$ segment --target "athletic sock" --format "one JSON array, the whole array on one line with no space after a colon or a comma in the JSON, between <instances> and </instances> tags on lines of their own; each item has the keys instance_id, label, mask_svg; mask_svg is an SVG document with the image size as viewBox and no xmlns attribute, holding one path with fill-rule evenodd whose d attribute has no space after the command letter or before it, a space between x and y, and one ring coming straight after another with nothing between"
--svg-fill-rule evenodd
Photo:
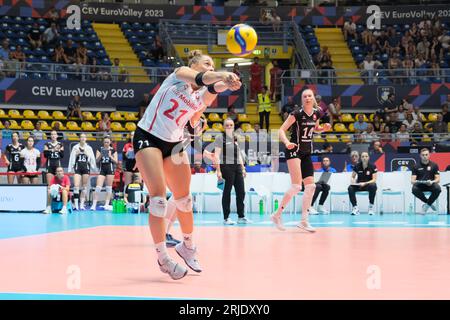
<instances>
[{"instance_id":1,"label":"athletic sock","mask_svg":"<svg viewBox=\"0 0 450 320\"><path fill-rule=\"evenodd\" d=\"M165 242L161 242L157 244L155 244L155 246L158 257L159 262L162 263L166 260L170 258L167 251L166 244Z\"/></svg>"},{"instance_id":2,"label":"athletic sock","mask_svg":"<svg viewBox=\"0 0 450 320\"><path fill-rule=\"evenodd\" d=\"M185 245L188 249L193 249L194 247L192 239L192 232L191 234L187 234L183 233L183 241Z\"/></svg>"}]
</instances>

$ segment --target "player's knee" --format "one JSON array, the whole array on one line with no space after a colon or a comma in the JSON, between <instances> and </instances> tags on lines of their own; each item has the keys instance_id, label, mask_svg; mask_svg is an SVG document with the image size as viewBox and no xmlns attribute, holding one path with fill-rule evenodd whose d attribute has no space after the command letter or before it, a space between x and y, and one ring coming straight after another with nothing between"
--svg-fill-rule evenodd
<instances>
[{"instance_id":1,"label":"player's knee","mask_svg":"<svg viewBox=\"0 0 450 320\"><path fill-rule=\"evenodd\" d=\"M107 193L112 193L113 189L112 191L112 186L106 186L105 189Z\"/></svg>"},{"instance_id":2,"label":"player's knee","mask_svg":"<svg viewBox=\"0 0 450 320\"><path fill-rule=\"evenodd\" d=\"M432 189L434 192L441 193L441 188L439 184L436 183L432 185Z\"/></svg>"},{"instance_id":3,"label":"player's knee","mask_svg":"<svg viewBox=\"0 0 450 320\"><path fill-rule=\"evenodd\" d=\"M100 193L102 189L102 187L100 186L96 186L95 191L96 193Z\"/></svg>"},{"instance_id":4,"label":"player's knee","mask_svg":"<svg viewBox=\"0 0 450 320\"><path fill-rule=\"evenodd\" d=\"M191 194L188 195L179 199L174 199L174 202L178 210L182 212L188 212L192 211L193 206L192 202L192 198Z\"/></svg>"},{"instance_id":5,"label":"player's knee","mask_svg":"<svg viewBox=\"0 0 450 320\"><path fill-rule=\"evenodd\" d=\"M330 185L326 184L321 184L321 187L323 191L329 192L330 190Z\"/></svg>"},{"instance_id":6,"label":"player's knee","mask_svg":"<svg viewBox=\"0 0 450 320\"><path fill-rule=\"evenodd\" d=\"M290 188L287 193L291 196L293 196L297 194L302 191L302 186L299 184L292 184Z\"/></svg>"},{"instance_id":7,"label":"player's knee","mask_svg":"<svg viewBox=\"0 0 450 320\"><path fill-rule=\"evenodd\" d=\"M368 189L374 191L378 190L377 189L377 187L376 183L371 183L368 185Z\"/></svg>"},{"instance_id":8,"label":"player's knee","mask_svg":"<svg viewBox=\"0 0 450 320\"><path fill-rule=\"evenodd\" d=\"M305 193L314 193L314 192L316 188L316 187L315 183L307 183L309 184L305 184Z\"/></svg>"},{"instance_id":9,"label":"player's knee","mask_svg":"<svg viewBox=\"0 0 450 320\"><path fill-rule=\"evenodd\" d=\"M150 214L156 217L162 218L165 217L167 209L167 200L163 197L157 196L153 196L155 197L150 197L149 204L149 208Z\"/></svg>"},{"instance_id":10,"label":"player's knee","mask_svg":"<svg viewBox=\"0 0 450 320\"><path fill-rule=\"evenodd\" d=\"M78 187L74 187L73 191L74 195L78 195L80 192L80 188Z\"/></svg>"}]
</instances>

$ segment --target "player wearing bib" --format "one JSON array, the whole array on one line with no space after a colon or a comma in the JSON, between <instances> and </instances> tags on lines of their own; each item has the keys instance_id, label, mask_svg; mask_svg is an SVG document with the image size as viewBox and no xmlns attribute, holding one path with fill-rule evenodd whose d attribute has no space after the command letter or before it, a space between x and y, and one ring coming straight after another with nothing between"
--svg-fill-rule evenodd
<instances>
[{"instance_id":1,"label":"player wearing bib","mask_svg":"<svg viewBox=\"0 0 450 320\"><path fill-rule=\"evenodd\" d=\"M96 150L96 159L100 164L100 172L97 177L97 181L92 205L91 210L96 210L96 207L98 200L99 195L102 189L105 183L106 197L104 207L103 205L104 210L110 211L114 208L109 204L113 192L112 185L113 184L115 167L118 162L118 157L117 153L114 148L111 147L111 140L108 136L103 139L103 145L100 150Z\"/></svg>"},{"instance_id":2,"label":"player wearing bib","mask_svg":"<svg viewBox=\"0 0 450 320\"><path fill-rule=\"evenodd\" d=\"M63 144L57 141L58 137L57 131L53 130L51 133L51 141L45 143L44 148L44 155L47 159L46 166L47 175L46 173L47 183L51 182L56 173L56 169L61 166L61 160L64 156L64 148Z\"/></svg>"},{"instance_id":3,"label":"player wearing bib","mask_svg":"<svg viewBox=\"0 0 450 320\"><path fill-rule=\"evenodd\" d=\"M136 162L142 177L149 192L149 222L158 257L158 264L162 272L169 274L172 279L182 279L187 273L187 269L170 258L165 244L166 228L165 218L167 210L166 187L173 193L176 212L183 234L183 241L175 246L175 250L184 260L189 267L196 272L202 271L196 257L196 248L192 240L193 226L192 201L190 190L190 181L191 175L189 161L187 154L183 149L183 134L186 123L191 120L192 125L196 125L207 106L213 102L219 92L227 90L238 90L241 85L237 76L229 72L214 72L214 64L211 58L198 51L190 53L189 67L180 67L167 77L151 101L144 115L140 121L134 137L134 149L136 153Z\"/></svg>"},{"instance_id":4,"label":"player wearing bib","mask_svg":"<svg viewBox=\"0 0 450 320\"><path fill-rule=\"evenodd\" d=\"M22 178L22 184L38 184L38 176L37 171L40 165L40 151L34 148L34 139L31 135L27 140L26 148L22 149L20 153L20 157L22 160L23 170L28 173L37 173L32 175L24 175Z\"/></svg>"},{"instance_id":5,"label":"player wearing bib","mask_svg":"<svg viewBox=\"0 0 450 320\"><path fill-rule=\"evenodd\" d=\"M126 144L125 144L123 149L122 152L123 161L124 175L124 186L126 186L132 182L133 173L134 174L138 174L139 176L138 170L136 166L135 154L133 146L134 131L130 133L130 138Z\"/></svg>"},{"instance_id":6,"label":"player wearing bib","mask_svg":"<svg viewBox=\"0 0 450 320\"><path fill-rule=\"evenodd\" d=\"M19 133L15 132L12 135L12 143L7 145L4 155L5 163L7 167L7 172L19 172L23 170L23 166L21 162L20 156L20 152L26 147L19 142ZM7 178L8 184L14 184L14 176L17 180L17 183L21 183L21 177L17 175L8 175Z\"/></svg>"},{"instance_id":7,"label":"player wearing bib","mask_svg":"<svg viewBox=\"0 0 450 320\"><path fill-rule=\"evenodd\" d=\"M85 210L85 203L90 172L95 170L96 166L95 157L91 146L86 143L86 134L82 133L80 136L80 142L73 147L71 151L69 162L68 171L70 173L74 173L74 186L73 190L74 206L76 210ZM81 189L81 195L79 194Z\"/></svg>"},{"instance_id":8,"label":"player wearing bib","mask_svg":"<svg viewBox=\"0 0 450 320\"><path fill-rule=\"evenodd\" d=\"M293 111L282 125L279 131L279 135L280 141L284 143L286 147L286 156L288 168L291 179L291 187L285 194L278 209L271 217L271 219L279 230L285 230L281 220L281 215L283 210L289 203L292 198L302 190L302 179L305 186L305 190L302 200L302 221L296 226L309 232L315 232L314 228L310 226L308 219L308 213L315 190L314 177L314 170L311 158L313 133L327 131L331 129L331 125L327 123L322 126L319 125L320 114L318 110L316 101L312 90L308 89L303 91L302 96L302 107L298 110ZM290 141L286 136L286 131L290 129L291 133Z\"/></svg>"}]
</instances>

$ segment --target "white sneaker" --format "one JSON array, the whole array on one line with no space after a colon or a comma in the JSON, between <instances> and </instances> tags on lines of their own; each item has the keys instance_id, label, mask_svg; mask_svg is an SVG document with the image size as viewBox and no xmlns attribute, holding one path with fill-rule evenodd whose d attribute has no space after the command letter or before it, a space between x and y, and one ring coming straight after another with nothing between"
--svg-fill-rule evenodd
<instances>
[{"instance_id":1,"label":"white sneaker","mask_svg":"<svg viewBox=\"0 0 450 320\"><path fill-rule=\"evenodd\" d=\"M423 213L427 213L427 212L430 207L428 204L423 204L422 208L423 212Z\"/></svg>"},{"instance_id":2,"label":"white sneaker","mask_svg":"<svg viewBox=\"0 0 450 320\"><path fill-rule=\"evenodd\" d=\"M80 208L81 211L86 211L86 209L84 205L81 205Z\"/></svg>"},{"instance_id":3,"label":"white sneaker","mask_svg":"<svg viewBox=\"0 0 450 320\"><path fill-rule=\"evenodd\" d=\"M309 214L312 215L318 215L319 213L314 207L310 207L308 210Z\"/></svg>"},{"instance_id":4,"label":"white sneaker","mask_svg":"<svg viewBox=\"0 0 450 320\"><path fill-rule=\"evenodd\" d=\"M316 232L316 229L312 227L309 223L310 222L305 222L304 221L300 222L297 226L299 228L309 232Z\"/></svg>"},{"instance_id":5,"label":"white sneaker","mask_svg":"<svg viewBox=\"0 0 450 320\"><path fill-rule=\"evenodd\" d=\"M74 209L78 211L79 210L79 206L77 202L75 202L74 205Z\"/></svg>"},{"instance_id":6,"label":"white sneaker","mask_svg":"<svg viewBox=\"0 0 450 320\"><path fill-rule=\"evenodd\" d=\"M51 214L52 212L51 208L52 207L48 206L47 207L44 211L43 213L46 214Z\"/></svg>"},{"instance_id":7,"label":"white sneaker","mask_svg":"<svg viewBox=\"0 0 450 320\"><path fill-rule=\"evenodd\" d=\"M233 221L229 218L228 218L224 220L224 224L227 225L233 225L236 223Z\"/></svg>"},{"instance_id":8,"label":"white sneaker","mask_svg":"<svg viewBox=\"0 0 450 320\"><path fill-rule=\"evenodd\" d=\"M357 206L354 206L352 210L351 215L358 215L360 214L359 210Z\"/></svg>"},{"instance_id":9,"label":"white sneaker","mask_svg":"<svg viewBox=\"0 0 450 320\"><path fill-rule=\"evenodd\" d=\"M327 215L331 213L326 209L322 206L324 205L319 205L318 207L318 211L319 213Z\"/></svg>"},{"instance_id":10,"label":"white sneaker","mask_svg":"<svg viewBox=\"0 0 450 320\"><path fill-rule=\"evenodd\" d=\"M433 205L428 206L434 211L436 212L437 210L437 208Z\"/></svg>"},{"instance_id":11,"label":"white sneaker","mask_svg":"<svg viewBox=\"0 0 450 320\"><path fill-rule=\"evenodd\" d=\"M281 216L278 216L274 214L270 216L271 221L275 224L276 228L281 231L285 231L286 229L283 225L281 218Z\"/></svg>"},{"instance_id":12,"label":"white sneaker","mask_svg":"<svg viewBox=\"0 0 450 320\"><path fill-rule=\"evenodd\" d=\"M252 223L250 220L245 217L241 218L238 218L237 223L238 224L247 224Z\"/></svg>"},{"instance_id":13,"label":"white sneaker","mask_svg":"<svg viewBox=\"0 0 450 320\"><path fill-rule=\"evenodd\" d=\"M62 214L67 214L68 213L67 208L67 206L63 206L59 213Z\"/></svg>"},{"instance_id":14,"label":"white sneaker","mask_svg":"<svg viewBox=\"0 0 450 320\"><path fill-rule=\"evenodd\" d=\"M368 214L371 215L375 215L375 211L374 210L373 205L369 205Z\"/></svg>"},{"instance_id":15,"label":"white sneaker","mask_svg":"<svg viewBox=\"0 0 450 320\"><path fill-rule=\"evenodd\" d=\"M101 207L104 208L105 211L112 211L113 207L110 205L105 205Z\"/></svg>"},{"instance_id":16,"label":"white sneaker","mask_svg":"<svg viewBox=\"0 0 450 320\"><path fill-rule=\"evenodd\" d=\"M192 270L198 273L202 272L202 269L196 257L196 248L191 249L187 248L183 241L175 246L175 250L179 255Z\"/></svg>"},{"instance_id":17,"label":"white sneaker","mask_svg":"<svg viewBox=\"0 0 450 320\"><path fill-rule=\"evenodd\" d=\"M92 211L96 211L96 206L91 206L90 209Z\"/></svg>"},{"instance_id":18,"label":"white sneaker","mask_svg":"<svg viewBox=\"0 0 450 320\"><path fill-rule=\"evenodd\" d=\"M187 268L179 264L172 260L172 259L168 258L167 260L163 261L163 263L158 262L160 269L163 273L167 273L173 280L177 280L183 278L188 272Z\"/></svg>"}]
</instances>

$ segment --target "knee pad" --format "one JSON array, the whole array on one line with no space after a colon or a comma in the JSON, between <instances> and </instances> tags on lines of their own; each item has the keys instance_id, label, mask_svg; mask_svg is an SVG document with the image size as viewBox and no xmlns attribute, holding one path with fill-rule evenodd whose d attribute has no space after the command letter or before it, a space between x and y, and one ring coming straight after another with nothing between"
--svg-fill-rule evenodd
<instances>
[{"instance_id":1,"label":"knee pad","mask_svg":"<svg viewBox=\"0 0 450 320\"><path fill-rule=\"evenodd\" d=\"M73 191L74 195L74 196L79 194L80 192L80 188L78 187L74 187Z\"/></svg>"},{"instance_id":2,"label":"knee pad","mask_svg":"<svg viewBox=\"0 0 450 320\"><path fill-rule=\"evenodd\" d=\"M193 206L192 202L192 198L191 194L179 199L174 199L174 201L178 210L179 210L182 212L189 212L192 210Z\"/></svg>"},{"instance_id":3,"label":"knee pad","mask_svg":"<svg viewBox=\"0 0 450 320\"><path fill-rule=\"evenodd\" d=\"M107 193L112 193L112 186L106 186L105 188Z\"/></svg>"},{"instance_id":4,"label":"knee pad","mask_svg":"<svg viewBox=\"0 0 450 320\"><path fill-rule=\"evenodd\" d=\"M86 187L83 187L80 189L81 193L86 193L87 189Z\"/></svg>"},{"instance_id":5,"label":"knee pad","mask_svg":"<svg viewBox=\"0 0 450 320\"><path fill-rule=\"evenodd\" d=\"M96 193L100 193L102 189L102 187L98 186L96 186L95 191Z\"/></svg>"},{"instance_id":6,"label":"knee pad","mask_svg":"<svg viewBox=\"0 0 450 320\"><path fill-rule=\"evenodd\" d=\"M298 184L292 184L291 187L286 193L290 195L291 197L296 195L297 194L302 190L302 186Z\"/></svg>"},{"instance_id":7,"label":"knee pad","mask_svg":"<svg viewBox=\"0 0 450 320\"><path fill-rule=\"evenodd\" d=\"M167 200L162 197L156 196L154 197L150 197L149 204L149 206L150 214L156 217L162 218L165 217L167 209Z\"/></svg>"}]
</instances>

